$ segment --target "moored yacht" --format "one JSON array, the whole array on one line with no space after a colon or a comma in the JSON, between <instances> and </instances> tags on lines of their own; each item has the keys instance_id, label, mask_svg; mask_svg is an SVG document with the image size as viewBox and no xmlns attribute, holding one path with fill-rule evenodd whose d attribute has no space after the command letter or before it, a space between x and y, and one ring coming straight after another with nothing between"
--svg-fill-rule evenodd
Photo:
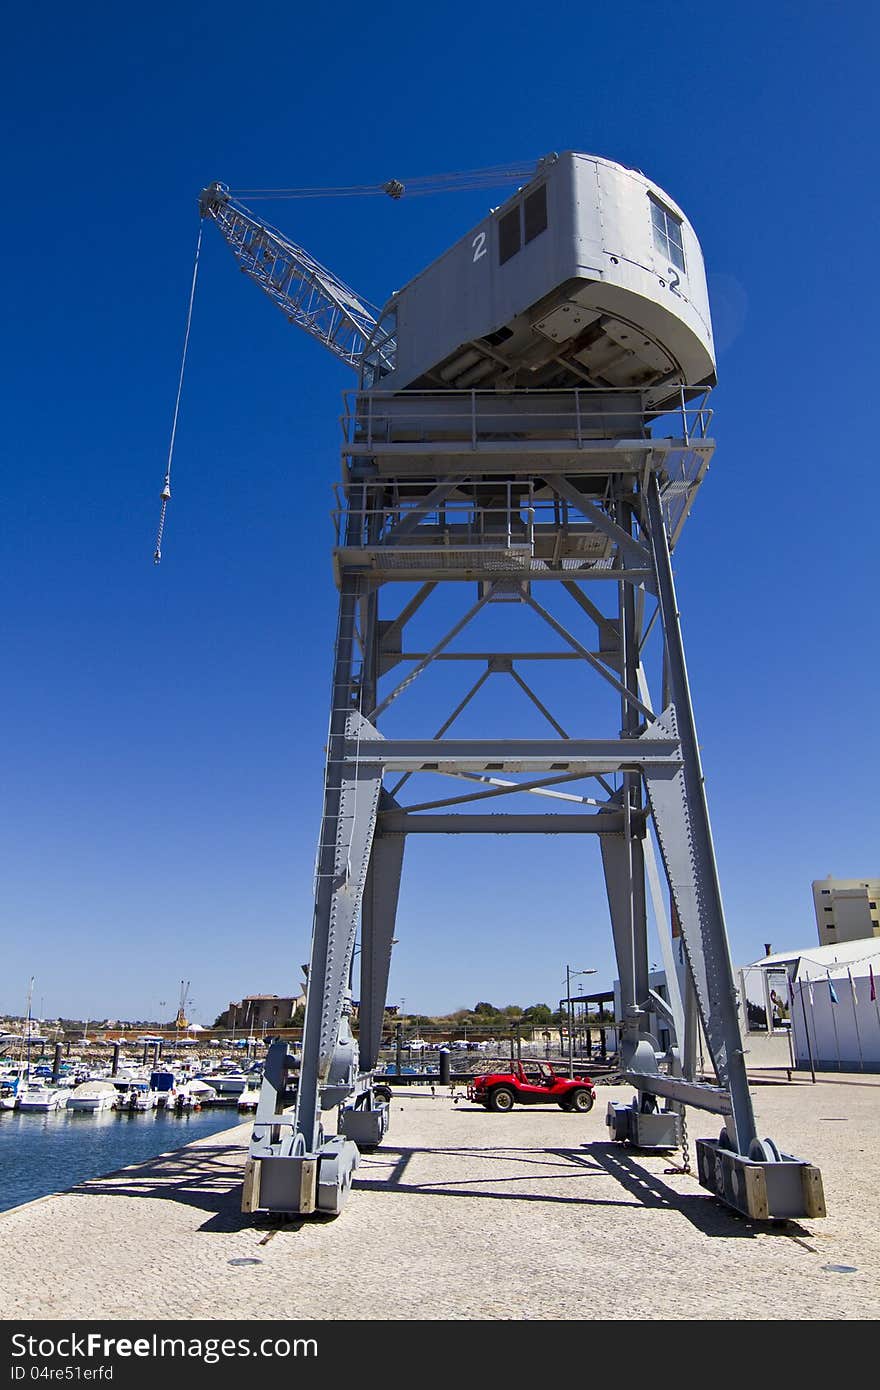
<instances>
[{"instance_id":1,"label":"moored yacht","mask_svg":"<svg viewBox=\"0 0 880 1390\"><path fill-rule=\"evenodd\" d=\"M17 1109L21 1112L29 1111L34 1112L47 1112L66 1107L68 1096L68 1091L50 1086L43 1078L26 1082L18 1097Z\"/></svg>"},{"instance_id":2,"label":"moored yacht","mask_svg":"<svg viewBox=\"0 0 880 1390\"><path fill-rule=\"evenodd\" d=\"M117 1077L113 1083L118 1095L117 1109L121 1111L139 1112L153 1110L158 1106L159 1094L151 1088L149 1082L144 1078L125 1078Z\"/></svg>"},{"instance_id":3,"label":"moored yacht","mask_svg":"<svg viewBox=\"0 0 880 1390\"><path fill-rule=\"evenodd\" d=\"M249 1079L247 1075L239 1069L220 1070L210 1074L204 1073L198 1079L208 1082L221 1097L229 1097L238 1096L244 1091Z\"/></svg>"},{"instance_id":4,"label":"moored yacht","mask_svg":"<svg viewBox=\"0 0 880 1390\"><path fill-rule=\"evenodd\" d=\"M70 1110L91 1113L99 1113L116 1107L118 1100L118 1092L112 1082L101 1080L90 1080L73 1087L68 1096L67 1105Z\"/></svg>"},{"instance_id":5,"label":"moored yacht","mask_svg":"<svg viewBox=\"0 0 880 1390\"><path fill-rule=\"evenodd\" d=\"M237 1108L242 1112L255 1111L259 1100L262 1082L262 1076L253 1074L248 1077L246 1086L238 1098Z\"/></svg>"}]
</instances>

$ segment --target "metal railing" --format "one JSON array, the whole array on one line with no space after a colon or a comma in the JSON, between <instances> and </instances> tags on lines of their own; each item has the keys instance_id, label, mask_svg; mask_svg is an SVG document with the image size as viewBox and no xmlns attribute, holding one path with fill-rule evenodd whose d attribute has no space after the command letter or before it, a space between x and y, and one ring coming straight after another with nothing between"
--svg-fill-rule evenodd
<instances>
[{"instance_id":1,"label":"metal railing","mask_svg":"<svg viewBox=\"0 0 880 1390\"><path fill-rule=\"evenodd\" d=\"M368 487L365 504L354 509L347 503L340 486L336 487L336 506L331 513L337 547L349 542L352 516L357 518L361 544L401 549L490 547L512 549L520 546L534 553L544 540L552 548L555 538L607 552L606 538L561 497L535 498L530 487L525 491L522 481L498 479L496 485L504 500L493 506L480 506L474 498L447 499L429 509L421 510L419 496L410 496L387 503L387 489L376 486L377 504L372 506ZM405 521L418 517L418 526L404 528ZM426 496L434 483L424 484Z\"/></svg>"},{"instance_id":2,"label":"metal railing","mask_svg":"<svg viewBox=\"0 0 880 1390\"><path fill-rule=\"evenodd\" d=\"M622 388L578 388L573 390L443 391L382 392L377 390L344 392L345 411L341 419L346 453L367 453L374 449L457 441L474 450L507 441L562 439L575 448L594 448L597 440L672 438L688 446L707 438L713 412L707 404L710 390L681 387L659 393L658 388L641 390Z\"/></svg>"}]
</instances>

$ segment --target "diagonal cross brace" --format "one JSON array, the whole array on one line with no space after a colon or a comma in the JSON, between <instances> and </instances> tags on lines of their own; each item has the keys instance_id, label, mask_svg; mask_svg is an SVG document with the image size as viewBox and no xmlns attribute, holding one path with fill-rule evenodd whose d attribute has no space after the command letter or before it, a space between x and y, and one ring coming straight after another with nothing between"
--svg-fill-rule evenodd
<instances>
[{"instance_id":1,"label":"diagonal cross brace","mask_svg":"<svg viewBox=\"0 0 880 1390\"><path fill-rule=\"evenodd\" d=\"M458 478L447 478L442 480L423 498L407 511L406 516L385 536L384 544L394 545L413 534L424 518L447 498L452 491L465 480Z\"/></svg>"},{"instance_id":2,"label":"diagonal cross brace","mask_svg":"<svg viewBox=\"0 0 880 1390\"><path fill-rule=\"evenodd\" d=\"M638 709L650 722L656 717L651 709L640 700L574 637L540 604L528 593L524 599L544 620L610 684L617 690L630 705Z\"/></svg>"},{"instance_id":3,"label":"diagonal cross brace","mask_svg":"<svg viewBox=\"0 0 880 1390\"><path fill-rule=\"evenodd\" d=\"M599 530L616 544L628 563L637 568L651 564L651 558L648 550L608 517L592 503L570 482L560 475L547 474L544 479L554 491L578 511Z\"/></svg>"},{"instance_id":4,"label":"diagonal cross brace","mask_svg":"<svg viewBox=\"0 0 880 1390\"><path fill-rule=\"evenodd\" d=\"M494 585L490 584L484 593L460 620L456 623L409 673L376 707L369 715L370 722L375 722L388 707L422 672L430 663L463 629L489 600L494 591Z\"/></svg>"}]
</instances>

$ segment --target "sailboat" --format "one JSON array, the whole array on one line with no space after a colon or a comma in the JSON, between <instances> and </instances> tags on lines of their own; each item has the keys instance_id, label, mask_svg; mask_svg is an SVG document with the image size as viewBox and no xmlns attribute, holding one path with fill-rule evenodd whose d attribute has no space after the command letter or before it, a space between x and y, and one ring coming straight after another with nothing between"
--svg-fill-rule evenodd
<instances>
[{"instance_id":1,"label":"sailboat","mask_svg":"<svg viewBox=\"0 0 880 1390\"><path fill-rule=\"evenodd\" d=\"M17 1061L10 1057L0 1075L0 1110L14 1110L18 1108L20 1100L30 1081L30 1044L32 1020L31 1015L31 1005L34 981L32 976L29 983L24 1031L22 1035L14 1035L19 1044ZM9 1034L6 1038L11 1042L13 1035Z\"/></svg>"},{"instance_id":2,"label":"sailboat","mask_svg":"<svg viewBox=\"0 0 880 1390\"><path fill-rule=\"evenodd\" d=\"M19 1070L19 1079L15 1094L14 1108L21 1112L26 1111L45 1112L65 1108L67 1103L67 1091L48 1084L45 1076L31 1076L31 1049L33 1034L32 999L35 977L31 977L29 984L24 1038L21 1052L27 1056L23 1066Z\"/></svg>"}]
</instances>

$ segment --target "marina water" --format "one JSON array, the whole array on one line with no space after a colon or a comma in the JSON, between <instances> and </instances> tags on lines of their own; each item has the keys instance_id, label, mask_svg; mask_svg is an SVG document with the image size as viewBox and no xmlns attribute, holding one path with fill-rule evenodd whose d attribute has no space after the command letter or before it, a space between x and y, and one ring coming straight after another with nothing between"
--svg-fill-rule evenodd
<instances>
[{"instance_id":1,"label":"marina water","mask_svg":"<svg viewBox=\"0 0 880 1390\"><path fill-rule=\"evenodd\" d=\"M242 1120L236 1108L217 1107L180 1115L161 1109L138 1113L109 1111L99 1114L78 1113L64 1109L46 1113L0 1112L0 1211L68 1188L87 1179L98 1177L123 1167L148 1160L164 1152L235 1126Z\"/></svg>"}]
</instances>

